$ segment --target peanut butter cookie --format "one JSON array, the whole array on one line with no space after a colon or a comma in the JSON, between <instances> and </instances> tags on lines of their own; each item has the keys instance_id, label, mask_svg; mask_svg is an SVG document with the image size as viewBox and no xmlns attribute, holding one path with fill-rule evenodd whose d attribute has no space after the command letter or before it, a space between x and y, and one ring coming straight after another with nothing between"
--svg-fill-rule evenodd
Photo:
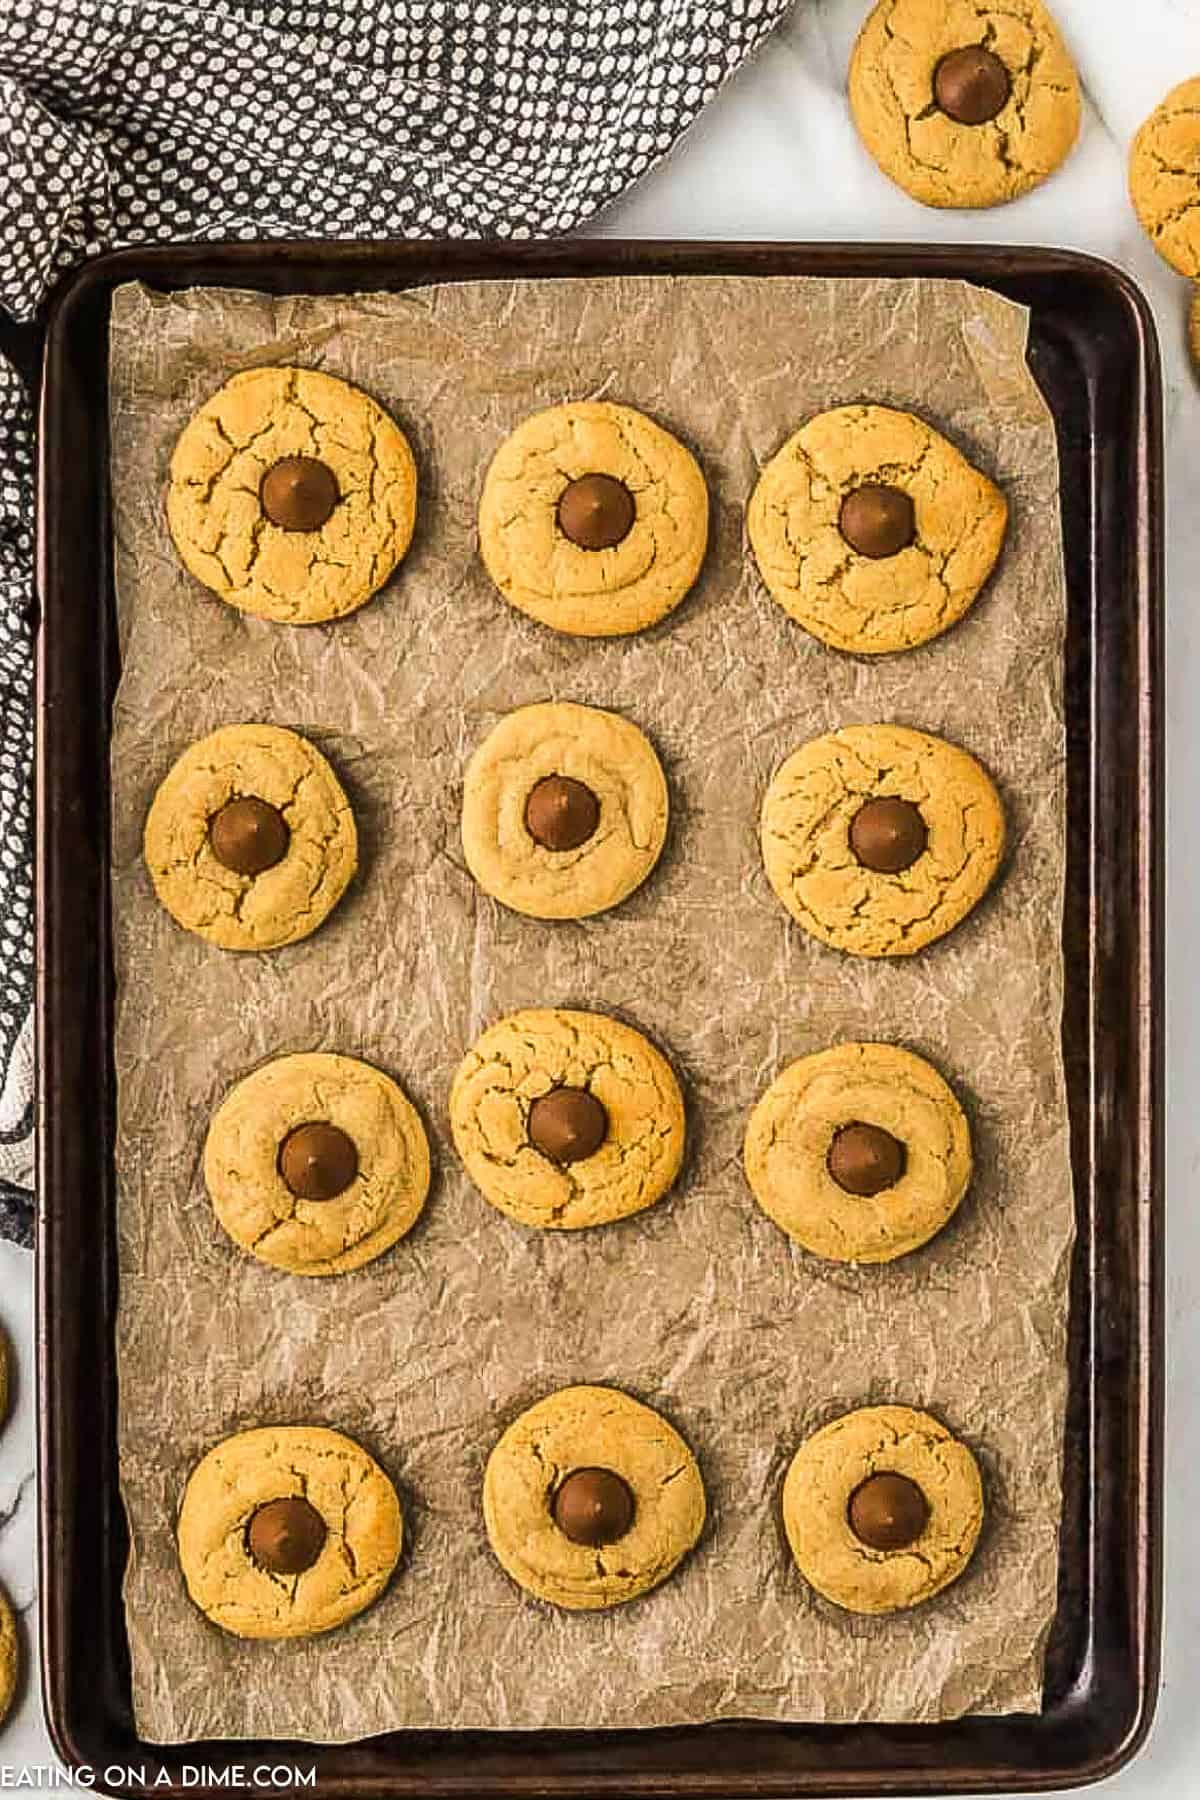
<instances>
[{"instance_id":1,"label":"peanut butter cookie","mask_svg":"<svg viewBox=\"0 0 1200 1800\"><path fill-rule=\"evenodd\" d=\"M357 866L357 833L349 803L328 762L307 740L290 730L261 723L224 726L186 749L157 789L144 829L144 857L159 899L181 926L226 950L270 950L306 937L320 925L340 899Z\"/></svg>"},{"instance_id":2,"label":"peanut butter cookie","mask_svg":"<svg viewBox=\"0 0 1200 1800\"><path fill-rule=\"evenodd\" d=\"M410 1230L422 1210L429 1188L430 1160L427 1137L415 1109L394 1081L365 1062L332 1053L307 1053L278 1057L238 1082L215 1112L204 1147L204 1175L217 1217L234 1242L264 1262L297 1275L330 1275L357 1269L382 1254Z\"/></svg>"},{"instance_id":3,"label":"peanut butter cookie","mask_svg":"<svg viewBox=\"0 0 1200 1800\"><path fill-rule=\"evenodd\" d=\"M278 622L299 625L334 620L357 609L383 585L409 546L416 518L416 467L404 433L372 398L342 380L311 369L270 366L238 373L207 401L182 432L172 456L167 504L168 524L183 563L202 583L238 610Z\"/></svg>"},{"instance_id":4,"label":"peanut butter cookie","mask_svg":"<svg viewBox=\"0 0 1200 1800\"><path fill-rule=\"evenodd\" d=\"M1178 271L1193 279L1200 277L1200 74L1177 84L1141 126L1130 149L1129 186L1132 201L1141 223L1159 253Z\"/></svg>"},{"instance_id":5,"label":"peanut butter cookie","mask_svg":"<svg viewBox=\"0 0 1200 1800\"><path fill-rule=\"evenodd\" d=\"M19 1657L15 1617L7 1595L0 1588L0 1725L10 1711L16 1693L19 1671Z\"/></svg>"},{"instance_id":6,"label":"peanut butter cookie","mask_svg":"<svg viewBox=\"0 0 1200 1800\"><path fill-rule=\"evenodd\" d=\"M1000 797L985 770L966 751L925 733L890 724L848 726L802 745L777 769L765 796L761 818L761 844L766 873L780 901L809 933L835 948L865 957L911 955L954 928L984 895L1000 865L1006 839Z\"/></svg>"},{"instance_id":7,"label":"peanut butter cookie","mask_svg":"<svg viewBox=\"0 0 1200 1800\"><path fill-rule=\"evenodd\" d=\"M1078 136L1082 104L1076 71L1053 19L1040 0L880 0L862 26L850 63L849 92L852 115L862 141L883 172L919 202L941 208L981 208L1011 201L1043 181L1066 159Z\"/></svg>"},{"instance_id":8,"label":"peanut butter cookie","mask_svg":"<svg viewBox=\"0 0 1200 1800\"><path fill-rule=\"evenodd\" d=\"M907 649L936 637L964 615L992 571L1006 534L1007 504L1001 491L938 432L913 414L875 405L850 405L818 414L790 437L762 471L746 513L749 538L763 579L776 601L809 632L837 649L874 655Z\"/></svg>"},{"instance_id":9,"label":"peanut butter cookie","mask_svg":"<svg viewBox=\"0 0 1200 1800\"><path fill-rule=\"evenodd\" d=\"M885 1263L911 1252L938 1233L960 1204L971 1175L971 1143L966 1119L951 1089L925 1060L895 1045L845 1042L793 1062L772 1083L755 1106L745 1135L744 1158L748 1180L762 1209L791 1237L817 1256L849 1263Z\"/></svg>"},{"instance_id":10,"label":"peanut butter cookie","mask_svg":"<svg viewBox=\"0 0 1200 1800\"><path fill-rule=\"evenodd\" d=\"M499 1021L482 1034L457 1071L450 1098L450 1121L457 1149L473 1181L490 1203L524 1225L564 1230L603 1225L650 1207L671 1187L682 1163L686 1118L679 1085L667 1061L639 1032L601 1013L529 1008Z\"/></svg>"},{"instance_id":11,"label":"peanut butter cookie","mask_svg":"<svg viewBox=\"0 0 1200 1800\"><path fill-rule=\"evenodd\" d=\"M527 418L498 449L485 478L479 513L480 550L489 575L511 605L559 631L580 636L612 636L640 631L675 608L697 579L707 545L708 495L700 468L688 450L659 425L632 407L590 400L557 406Z\"/></svg>"},{"instance_id":12,"label":"peanut butter cookie","mask_svg":"<svg viewBox=\"0 0 1200 1800\"><path fill-rule=\"evenodd\" d=\"M584 918L618 905L646 878L659 858L666 835L669 805L667 783L652 745L635 725L613 713L571 703L544 703L523 707L504 717L474 753L465 776L461 838L467 865L482 888L515 911L542 919Z\"/></svg>"},{"instance_id":13,"label":"peanut butter cookie","mask_svg":"<svg viewBox=\"0 0 1200 1800\"><path fill-rule=\"evenodd\" d=\"M337 1431L311 1426L275 1426L243 1431L214 1446L194 1469L185 1489L177 1527L180 1561L190 1597L215 1624L242 1638L278 1639L315 1635L341 1624L369 1606L385 1588L400 1555L403 1527L398 1497L388 1477L364 1450Z\"/></svg>"},{"instance_id":14,"label":"peanut butter cookie","mask_svg":"<svg viewBox=\"0 0 1200 1800\"><path fill-rule=\"evenodd\" d=\"M959 1577L973 1554L984 1517L982 1485L974 1455L931 1415L902 1406L876 1406L847 1413L808 1438L795 1455L785 1479L782 1504L785 1532L799 1571L820 1594L842 1608L856 1613L881 1614L909 1608L933 1596Z\"/></svg>"},{"instance_id":15,"label":"peanut butter cookie","mask_svg":"<svg viewBox=\"0 0 1200 1800\"><path fill-rule=\"evenodd\" d=\"M483 1488L484 1519L492 1548L504 1569L519 1585L540 1598L570 1610L599 1609L632 1600L663 1582L697 1541L707 1509L703 1484L690 1447L660 1414L613 1387L576 1386L555 1392L528 1409L504 1432L488 1459Z\"/></svg>"}]
</instances>

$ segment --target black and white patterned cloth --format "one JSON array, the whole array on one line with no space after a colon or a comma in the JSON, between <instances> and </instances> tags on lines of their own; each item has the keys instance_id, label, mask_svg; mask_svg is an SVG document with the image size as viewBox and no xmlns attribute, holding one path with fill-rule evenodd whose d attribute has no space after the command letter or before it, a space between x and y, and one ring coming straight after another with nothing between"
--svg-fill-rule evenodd
<instances>
[{"instance_id":1,"label":"black and white patterned cloth","mask_svg":"<svg viewBox=\"0 0 1200 1800\"><path fill-rule=\"evenodd\" d=\"M18 322L32 319L56 276L83 257L114 245L159 240L272 236L533 238L565 232L595 213L657 161L786 10L791 0L289 0L0 0L0 307ZM28 403L15 371L0 359L0 1234L28 1241L31 1232L32 1110L31 658L33 431Z\"/></svg>"}]
</instances>

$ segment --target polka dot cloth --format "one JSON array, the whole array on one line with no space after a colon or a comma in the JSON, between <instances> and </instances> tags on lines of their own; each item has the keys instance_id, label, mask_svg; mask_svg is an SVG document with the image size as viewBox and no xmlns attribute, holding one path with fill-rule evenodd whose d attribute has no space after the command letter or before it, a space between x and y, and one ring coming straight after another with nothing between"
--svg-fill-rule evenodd
<instances>
[{"instance_id":1,"label":"polka dot cloth","mask_svg":"<svg viewBox=\"0 0 1200 1800\"><path fill-rule=\"evenodd\" d=\"M16 317L29 316L51 274L91 248L152 239L292 235L532 238L566 231L593 214L657 161L787 8L787 0L313 0L281 5L215 0L199 6L144 0L2 0L0 21L0 230L4 231L0 300Z\"/></svg>"},{"instance_id":2,"label":"polka dot cloth","mask_svg":"<svg viewBox=\"0 0 1200 1800\"><path fill-rule=\"evenodd\" d=\"M14 371L0 359L0 1234L27 1243L31 1234L31 1209L25 1188L32 1176L32 1060L28 1053L28 1020L33 986L32 809L31 787L33 679L31 645L32 619L33 422L21 382Z\"/></svg>"},{"instance_id":3,"label":"polka dot cloth","mask_svg":"<svg viewBox=\"0 0 1200 1800\"><path fill-rule=\"evenodd\" d=\"M84 256L118 244L196 238L299 236L529 239L568 231L596 212L654 164L786 10L790 0L291 0L286 6L253 0L0 0L0 305L19 321L31 318L55 276ZM28 1233L21 1191L31 1170L26 1019L31 997L30 779L31 422L17 376L0 361L0 1236Z\"/></svg>"}]
</instances>

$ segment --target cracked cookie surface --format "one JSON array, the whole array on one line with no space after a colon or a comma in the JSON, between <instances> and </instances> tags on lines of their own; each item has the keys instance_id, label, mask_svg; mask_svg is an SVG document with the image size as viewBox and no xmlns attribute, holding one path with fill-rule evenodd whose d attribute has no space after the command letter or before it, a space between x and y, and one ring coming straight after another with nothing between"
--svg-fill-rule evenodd
<instances>
[{"instance_id":1,"label":"cracked cookie surface","mask_svg":"<svg viewBox=\"0 0 1200 1800\"><path fill-rule=\"evenodd\" d=\"M971 1451L928 1413L901 1406L877 1406L849 1412L807 1438L793 1458L783 1486L783 1521L790 1548L802 1575L825 1598L851 1612L877 1614L903 1610L932 1597L961 1575L973 1553L983 1520L983 1493L978 1467ZM929 1509L923 1531L908 1548L875 1550L857 1536L849 1523L849 1502L860 1485L879 1472L904 1476L920 1488Z\"/></svg>"},{"instance_id":2,"label":"cracked cookie surface","mask_svg":"<svg viewBox=\"0 0 1200 1800\"><path fill-rule=\"evenodd\" d=\"M215 1624L240 1637L274 1639L316 1635L343 1623L370 1605L385 1588L400 1554L403 1527L399 1500L391 1481L366 1451L341 1433L314 1425L253 1428L225 1439L206 1454L189 1477L179 1514L177 1547L190 1598ZM246 1539L251 1518L259 1507L288 1496L303 1496L322 1518L326 1533L316 1562L298 1574L274 1574L254 1561Z\"/></svg>"},{"instance_id":3,"label":"cracked cookie surface","mask_svg":"<svg viewBox=\"0 0 1200 1800\"><path fill-rule=\"evenodd\" d=\"M19 1667L19 1659L15 1617L10 1601L4 1591L0 1588L0 1725L10 1710L16 1692Z\"/></svg>"},{"instance_id":4,"label":"cracked cookie surface","mask_svg":"<svg viewBox=\"0 0 1200 1800\"><path fill-rule=\"evenodd\" d=\"M964 750L932 735L888 723L846 727L801 745L776 771L765 795L761 817L761 847L767 875L780 901L809 933L835 948L864 957L911 955L954 928L982 898L1000 865L1005 843L1004 815L997 790L983 767ZM850 844L850 827L865 802L885 796L901 797L919 810L928 837L923 852L900 873L882 873L861 864Z\"/></svg>"},{"instance_id":5,"label":"cracked cookie surface","mask_svg":"<svg viewBox=\"0 0 1200 1800\"><path fill-rule=\"evenodd\" d=\"M410 1230L423 1208L431 1179L428 1140L417 1113L399 1086L381 1071L355 1058L329 1053L305 1053L279 1057L239 1081L220 1104L209 1127L204 1150L204 1176L217 1218L234 1242L267 1264L298 1275L333 1275L357 1269L382 1254ZM351 1184L329 1199L312 1199L294 1194L281 1173L280 1152L287 1134L314 1121L329 1123L348 1136L357 1153L357 1167Z\"/></svg>"},{"instance_id":6,"label":"cracked cookie surface","mask_svg":"<svg viewBox=\"0 0 1200 1800\"><path fill-rule=\"evenodd\" d=\"M885 174L918 201L938 208L980 208L1008 202L1042 182L1063 162L1076 141L1082 114L1077 73L1052 17L1039 0L881 0L864 22L850 61L849 92L852 115L864 145ZM934 75L943 56L973 45L982 45L1003 63L1011 85L1007 99L994 117L981 124L963 124L943 111L934 98Z\"/></svg>"},{"instance_id":7,"label":"cracked cookie surface","mask_svg":"<svg viewBox=\"0 0 1200 1800\"><path fill-rule=\"evenodd\" d=\"M970 1135L965 1116L948 1084L925 1060L895 1045L871 1043L842 1043L792 1062L769 1086L751 1113L743 1146L746 1174L759 1205L789 1236L816 1255L841 1262L882 1264L907 1254L932 1238L955 1212L968 1186L972 1165ZM847 1191L831 1173L830 1154L837 1132L860 1121L888 1134L904 1147L900 1178L873 1195Z\"/></svg>"},{"instance_id":8,"label":"cracked cookie surface","mask_svg":"<svg viewBox=\"0 0 1200 1800\"><path fill-rule=\"evenodd\" d=\"M590 917L619 904L650 874L661 852L667 829L669 802L666 780L653 746L636 726L614 713L572 703L556 702L526 706L505 716L476 750L465 774L461 836L468 868L481 887L511 909L542 920ZM566 850L548 849L530 834L525 810L535 783L560 775L585 785L598 801L598 823L584 842Z\"/></svg>"},{"instance_id":9,"label":"cracked cookie surface","mask_svg":"<svg viewBox=\"0 0 1200 1800\"><path fill-rule=\"evenodd\" d=\"M329 763L304 737L284 728L259 724L240 724L220 728L184 751L158 788L148 814L144 834L144 857L159 899L180 925L224 949L242 951L269 950L302 939L315 930L335 907L356 869L357 833L349 803ZM219 861L210 842L209 823L229 801L247 796L259 799L281 812L289 833L286 851L278 862L256 875L241 874Z\"/></svg>"},{"instance_id":10,"label":"cracked cookie surface","mask_svg":"<svg viewBox=\"0 0 1200 1800\"><path fill-rule=\"evenodd\" d=\"M938 432L914 414L874 405L850 405L820 413L795 432L763 469L747 509L748 534L760 572L773 598L809 632L837 649L864 654L882 654L910 648L940 635L967 611L991 573L1004 540L1008 507L1003 493ZM838 525L843 502L855 489L882 482L910 496L916 533L912 542L891 555L871 556L853 548Z\"/></svg>"},{"instance_id":11,"label":"cracked cookie surface","mask_svg":"<svg viewBox=\"0 0 1200 1800\"><path fill-rule=\"evenodd\" d=\"M557 406L525 419L498 449L485 478L479 513L480 551L490 577L510 604L545 624L571 635L612 636L639 631L658 621L678 605L699 575L707 543L709 495L696 459L677 439L644 414L620 404L591 400ZM596 473L616 478L632 496L635 515L626 535L608 548L586 549L566 536L558 522L558 506L569 484Z\"/></svg>"},{"instance_id":12,"label":"cracked cookie surface","mask_svg":"<svg viewBox=\"0 0 1200 1800\"><path fill-rule=\"evenodd\" d=\"M459 1067L450 1094L450 1121L456 1147L472 1180L491 1204L527 1226L567 1230L607 1224L650 1207L671 1187L682 1163L686 1117L679 1083L663 1055L637 1031L601 1013L552 1009L527 1009L505 1017L482 1034ZM536 1100L561 1087L586 1089L607 1113L607 1136L592 1154L563 1167L535 1148L529 1137L530 1109Z\"/></svg>"},{"instance_id":13,"label":"cracked cookie surface","mask_svg":"<svg viewBox=\"0 0 1200 1800\"><path fill-rule=\"evenodd\" d=\"M172 457L166 510L171 533L184 564L202 583L238 610L278 622L299 625L330 621L356 610L384 584L410 544L415 520L417 469L405 434L371 397L338 378L310 369L271 366L238 373L202 406L182 432ZM282 459L300 456L323 462L336 481L338 503L317 529L284 529L267 517L259 492L266 473Z\"/></svg>"},{"instance_id":14,"label":"cracked cookie surface","mask_svg":"<svg viewBox=\"0 0 1200 1800\"><path fill-rule=\"evenodd\" d=\"M705 1490L696 1462L686 1442L660 1414L614 1387L576 1386L551 1394L520 1415L499 1438L486 1467L483 1490L484 1519L492 1549L511 1579L539 1598L575 1610L604 1608L634 1599L666 1579L699 1538L706 1512ZM574 1542L556 1525L551 1508L557 1486L573 1470L597 1467L613 1471L633 1494L634 1510L631 1527L614 1542L596 1546Z\"/></svg>"},{"instance_id":15,"label":"cracked cookie surface","mask_svg":"<svg viewBox=\"0 0 1200 1800\"><path fill-rule=\"evenodd\" d=\"M1186 276L1200 278L1200 75L1178 83L1141 126L1130 149L1129 191L1141 224L1164 259Z\"/></svg>"}]
</instances>

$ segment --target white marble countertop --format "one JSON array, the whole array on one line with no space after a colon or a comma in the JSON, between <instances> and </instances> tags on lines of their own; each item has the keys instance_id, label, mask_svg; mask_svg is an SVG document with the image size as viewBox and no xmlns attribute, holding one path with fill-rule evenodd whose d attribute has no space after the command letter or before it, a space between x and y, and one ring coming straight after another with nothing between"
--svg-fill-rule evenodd
<instances>
[{"instance_id":1,"label":"white marble countertop","mask_svg":"<svg viewBox=\"0 0 1200 1800\"><path fill-rule=\"evenodd\" d=\"M846 113L843 70L865 0L810 0L730 83L680 146L594 229L605 236L1028 242L1071 246L1108 257L1134 274L1154 305L1164 358L1169 480L1167 645L1168 829L1183 832L1200 783L1200 537L1200 385L1189 367L1184 340L1185 284L1161 263L1142 236L1125 196L1124 159L1132 130L1175 81L1200 70L1200 0L1143 0L1135 15L1127 0L1056 0L1090 98L1083 139L1067 165L1046 186L1009 208L980 215L929 212L890 187L858 146ZM1200 1164L1200 1109L1183 1099L1200 1076L1200 1001L1183 986L1182 959L1168 963L1179 982L1168 1021L1168 1430L1166 1464L1166 1634L1163 1684L1157 1723L1142 1756L1103 1787L1126 1800L1200 1793L1200 1725L1186 1676L1200 1656L1200 1279L1200 1214L1192 1189ZM32 1259L0 1243L0 1316L14 1348L17 1376L14 1409L0 1436L0 1577L22 1613L28 1659L36 1657ZM8 1771L49 1769L53 1761L33 1677L0 1739L0 1785L12 1785ZM1200 913L1200 856L1186 855L1168 863L1168 929L1172 941L1184 942L1186 921Z\"/></svg>"}]
</instances>

